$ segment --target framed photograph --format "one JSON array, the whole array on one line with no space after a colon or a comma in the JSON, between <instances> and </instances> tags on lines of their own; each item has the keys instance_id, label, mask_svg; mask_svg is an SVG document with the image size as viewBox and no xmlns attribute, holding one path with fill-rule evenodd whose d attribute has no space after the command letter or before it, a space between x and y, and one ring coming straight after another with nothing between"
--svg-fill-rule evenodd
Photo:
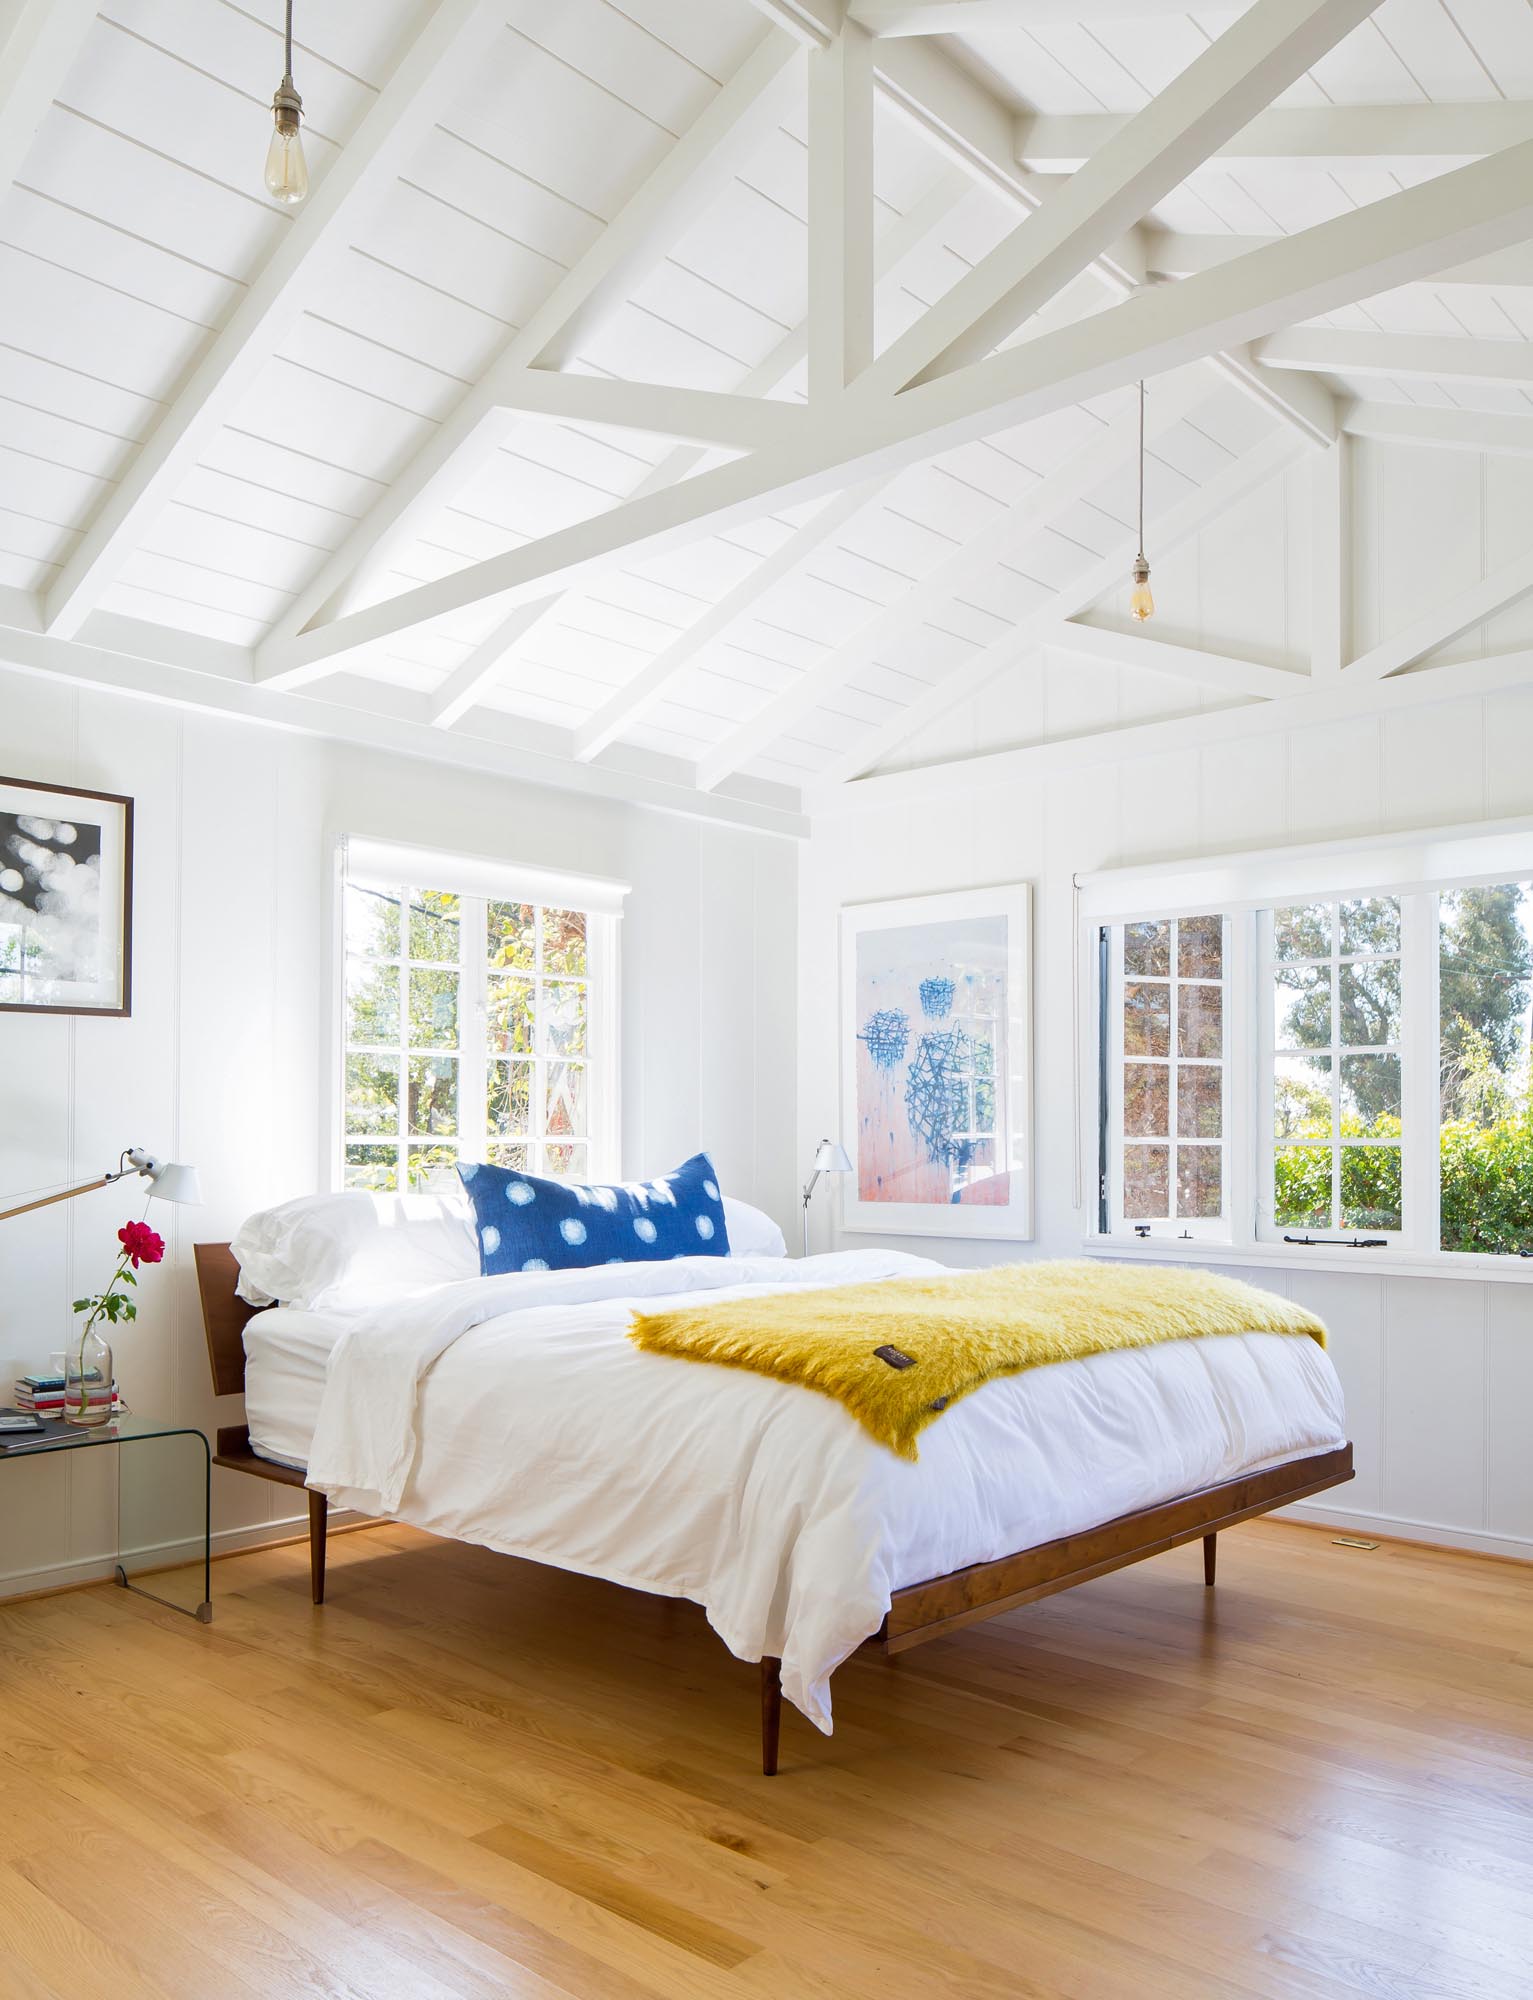
<instances>
[{"instance_id":1,"label":"framed photograph","mask_svg":"<svg viewBox=\"0 0 1533 2000\"><path fill-rule=\"evenodd\" d=\"M843 1184L843 1228L855 1231L1025 1239L1033 1234L1031 887L1019 884L848 907L842 911L842 1136L855 1168Z\"/></svg>"},{"instance_id":2,"label":"framed photograph","mask_svg":"<svg viewBox=\"0 0 1533 2000\"><path fill-rule=\"evenodd\" d=\"M131 932L133 801L123 796L0 777L0 1010L126 1017L131 1012Z\"/></svg>"}]
</instances>

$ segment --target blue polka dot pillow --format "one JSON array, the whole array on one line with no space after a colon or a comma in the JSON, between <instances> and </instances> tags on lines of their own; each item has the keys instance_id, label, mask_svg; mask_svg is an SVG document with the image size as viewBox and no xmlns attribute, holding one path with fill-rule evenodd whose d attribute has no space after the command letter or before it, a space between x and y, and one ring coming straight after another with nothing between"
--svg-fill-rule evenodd
<instances>
[{"instance_id":1,"label":"blue polka dot pillow","mask_svg":"<svg viewBox=\"0 0 1533 2000\"><path fill-rule=\"evenodd\" d=\"M483 1275L579 1268L611 1263L666 1260L686 1256L729 1256L730 1248L721 1194L711 1160L700 1152L669 1175L643 1182L580 1185L489 1165L461 1164L458 1169L472 1206Z\"/></svg>"}]
</instances>

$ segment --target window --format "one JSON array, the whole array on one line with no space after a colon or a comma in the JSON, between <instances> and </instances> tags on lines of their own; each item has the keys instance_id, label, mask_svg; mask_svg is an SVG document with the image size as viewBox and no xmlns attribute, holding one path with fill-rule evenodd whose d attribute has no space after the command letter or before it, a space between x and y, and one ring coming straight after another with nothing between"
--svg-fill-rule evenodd
<instances>
[{"instance_id":1,"label":"window","mask_svg":"<svg viewBox=\"0 0 1533 2000\"><path fill-rule=\"evenodd\" d=\"M464 1159L520 1167L539 1174L580 1179L614 1172L615 1084L610 997L615 940L614 917L556 903L428 887L388 872L390 862L413 858L381 851L360 867L349 861L343 886L343 982L338 1179L341 1186L386 1189L418 1186Z\"/></svg>"},{"instance_id":2,"label":"window","mask_svg":"<svg viewBox=\"0 0 1533 2000\"><path fill-rule=\"evenodd\" d=\"M1283 1229L1399 1232L1402 1227L1401 1118L1401 911L1395 897L1309 903L1263 913L1266 975L1270 983L1272 1144L1269 1173L1272 1218Z\"/></svg>"},{"instance_id":3,"label":"window","mask_svg":"<svg viewBox=\"0 0 1533 2000\"><path fill-rule=\"evenodd\" d=\"M1173 1221L1186 1225L1218 1223L1224 1215L1225 1051L1224 1016L1225 925L1222 916L1214 914L1124 925L1117 936L1119 1003L1114 1012L1119 1040L1117 1060L1120 1079L1118 1156L1122 1216L1126 1222Z\"/></svg>"},{"instance_id":4,"label":"window","mask_svg":"<svg viewBox=\"0 0 1533 2000\"><path fill-rule=\"evenodd\" d=\"M1533 998L1533 882L1522 881L1453 890L1438 899L1440 1249L1460 1253L1533 1253L1533 1092L1530 1088L1530 1002Z\"/></svg>"},{"instance_id":5,"label":"window","mask_svg":"<svg viewBox=\"0 0 1533 2000\"><path fill-rule=\"evenodd\" d=\"M1100 1152L1099 1233L1225 1243L1265 1259L1300 1250L1393 1252L1456 1267L1493 1255L1533 1259L1533 868L1492 878L1468 865L1501 855L1533 865L1533 822L1524 828L1400 837L1399 847L1363 842L1352 882L1347 847L1192 865L1169 881L1166 914L1149 907L1150 871L1128 871L1082 893L1098 967L1096 1111ZM1090 902L1126 890L1131 913L1111 921L1096 920ZM1219 877L1220 903L1192 901L1200 875Z\"/></svg>"}]
</instances>

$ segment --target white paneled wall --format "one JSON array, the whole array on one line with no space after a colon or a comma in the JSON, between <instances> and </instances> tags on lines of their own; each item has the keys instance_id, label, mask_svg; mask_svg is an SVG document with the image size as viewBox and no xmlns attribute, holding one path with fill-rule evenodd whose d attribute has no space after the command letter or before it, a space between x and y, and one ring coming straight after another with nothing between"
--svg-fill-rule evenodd
<instances>
[{"instance_id":1,"label":"white paneled wall","mask_svg":"<svg viewBox=\"0 0 1533 2000\"><path fill-rule=\"evenodd\" d=\"M349 830L613 877L633 884L623 924L623 1170L640 1175L669 1167L702 1144L714 1150L726 1187L792 1223L796 848L789 842L627 806L559 794L0 670L0 767L11 775L127 793L136 799L135 1004L127 1022L0 1015L0 1204L101 1173L130 1142L199 1164L207 1205L198 1211L155 1204L150 1220L168 1236L168 1266L141 1274L141 1319L114 1339L120 1380L136 1412L214 1426L240 1420L239 1404L213 1400L191 1266L192 1242L226 1239L250 1209L315 1188L322 1165L326 862L333 834ZM17 1372L64 1346L71 1298L98 1288L111 1268L116 1228L143 1203L107 1190L0 1226L0 1402ZM0 1469L0 1594L95 1573L109 1534L109 1454L69 1454ZM292 1514L290 1490L215 1473L215 1526L227 1546Z\"/></svg>"},{"instance_id":2,"label":"white paneled wall","mask_svg":"<svg viewBox=\"0 0 1533 2000\"><path fill-rule=\"evenodd\" d=\"M1072 1107L1071 874L1118 865L1533 812L1533 687L1339 724L1264 731L1215 747L1158 753L1033 779L973 777L961 790L819 819L802 870L800 949L800 1151L837 1126L837 912L843 903L1025 879L1036 884L1038 1241L1018 1254L1075 1255L1085 1235ZM1365 1519L1396 1532L1533 1555L1533 1286L1303 1270L1256 1277L1320 1310L1334 1331L1333 1353L1347 1392L1360 1474L1314 1515ZM1533 520L1533 468L1363 446L1354 465L1359 534L1356 650L1360 651L1505 560ZM1265 582L1243 598L1224 587L1237 553L1225 522L1157 572L1157 636L1290 665L1304 661L1308 618L1306 484L1296 473L1258 510L1271 555ZM1057 719L1090 699L1115 716L1131 677L1058 661L1043 675L1035 665L969 703L901 762L972 753L1082 726ZM1533 635L1533 597L1455 644L1455 659L1527 644ZM985 1246L955 1238L937 1253L955 1264L993 1260ZM820 1248L833 1240L834 1199L816 1207Z\"/></svg>"}]
</instances>

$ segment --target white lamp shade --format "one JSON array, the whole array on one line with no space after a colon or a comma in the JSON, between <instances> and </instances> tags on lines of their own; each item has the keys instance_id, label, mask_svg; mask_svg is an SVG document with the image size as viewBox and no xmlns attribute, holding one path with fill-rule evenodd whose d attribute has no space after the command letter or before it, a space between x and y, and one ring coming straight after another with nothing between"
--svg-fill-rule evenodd
<instances>
[{"instance_id":1,"label":"white lamp shade","mask_svg":"<svg viewBox=\"0 0 1533 2000\"><path fill-rule=\"evenodd\" d=\"M814 1171L821 1173L849 1173L853 1171L853 1164L843 1146L838 1142L824 1139L820 1143L813 1161Z\"/></svg>"},{"instance_id":2,"label":"white lamp shade","mask_svg":"<svg viewBox=\"0 0 1533 2000\"><path fill-rule=\"evenodd\" d=\"M150 1175L153 1197L170 1202L185 1205L201 1205L202 1198L197 1170L191 1165L171 1162L160 1166Z\"/></svg>"}]
</instances>

